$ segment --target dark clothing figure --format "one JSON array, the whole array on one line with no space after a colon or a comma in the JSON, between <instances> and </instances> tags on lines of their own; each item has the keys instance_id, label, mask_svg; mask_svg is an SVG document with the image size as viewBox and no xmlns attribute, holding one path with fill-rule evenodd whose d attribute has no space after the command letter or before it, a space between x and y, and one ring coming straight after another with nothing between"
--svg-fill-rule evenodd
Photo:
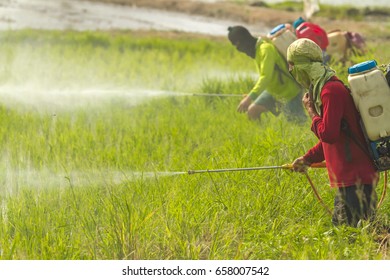
<instances>
[{"instance_id":1,"label":"dark clothing figure","mask_svg":"<svg viewBox=\"0 0 390 280\"><path fill-rule=\"evenodd\" d=\"M332 221L334 225L347 224L356 227L360 220L371 220L374 218L377 201L377 196L373 187L370 183L369 185L357 185L339 188L334 201L334 210L333 214Z\"/></svg>"}]
</instances>

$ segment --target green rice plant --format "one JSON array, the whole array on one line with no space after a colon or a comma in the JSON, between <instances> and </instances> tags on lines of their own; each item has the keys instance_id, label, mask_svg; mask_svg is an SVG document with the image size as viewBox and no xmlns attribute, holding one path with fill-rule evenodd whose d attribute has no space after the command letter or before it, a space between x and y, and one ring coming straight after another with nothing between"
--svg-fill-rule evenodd
<instances>
[{"instance_id":1,"label":"green rice plant","mask_svg":"<svg viewBox=\"0 0 390 280\"><path fill-rule=\"evenodd\" d=\"M1 37L0 56L7 62L1 67L0 129L2 184L0 190L0 259L65 259L69 260L100 259L217 259L388 259L386 227L389 223L389 202L385 199L374 224L364 223L357 228L332 226L330 217L315 197L305 176L285 170L271 170L196 174L188 175L187 170L196 170L280 165L291 162L317 142L309 130L310 122L300 125L289 123L284 116L265 115L260 122L249 122L246 115L235 112L241 97L208 97L177 94L140 97L133 93L140 89L209 93L245 94L256 78L253 65L247 57L240 55L229 43L219 39L169 38L150 36L139 37L132 33L24 31L4 32ZM310 169L309 174L326 205L332 207L334 192L329 186L326 171ZM388 54L373 52L378 60L385 59ZM377 191L382 189L383 177Z\"/></svg>"}]
</instances>

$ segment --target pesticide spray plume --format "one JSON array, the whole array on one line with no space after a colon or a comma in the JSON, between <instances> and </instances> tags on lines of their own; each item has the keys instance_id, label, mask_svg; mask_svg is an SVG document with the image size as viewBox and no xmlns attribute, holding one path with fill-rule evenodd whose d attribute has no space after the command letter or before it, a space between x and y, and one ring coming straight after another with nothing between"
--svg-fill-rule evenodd
<instances>
[{"instance_id":1,"label":"pesticide spray plume","mask_svg":"<svg viewBox=\"0 0 390 280\"><path fill-rule=\"evenodd\" d=\"M192 93L172 91L147 89L122 88L104 85L92 88L85 87L59 88L44 87L28 84L22 86L18 86L7 84L3 84L0 88L0 99L1 103L9 107L15 107L15 105L22 105L26 108L31 108L41 111L66 110L96 106L115 100L120 100L131 106L135 106L140 104L157 98L176 97L189 97L193 96L200 97L242 97L242 95L234 94L206 93Z\"/></svg>"},{"instance_id":2,"label":"pesticide spray plume","mask_svg":"<svg viewBox=\"0 0 390 280\"><path fill-rule=\"evenodd\" d=\"M140 96L146 96L144 95L153 96L165 96L170 97L168 96L175 97L188 97L192 96L199 97L243 97L243 95L241 94L232 94L212 93L196 93L182 92L174 91L154 90L155 91L149 90L139 90L137 91L133 91L136 93Z\"/></svg>"},{"instance_id":3,"label":"pesticide spray plume","mask_svg":"<svg viewBox=\"0 0 390 280\"><path fill-rule=\"evenodd\" d=\"M17 193L21 188L42 189L47 189L51 188L60 189L68 188L70 186L79 188L84 187L114 185L118 185L139 180L151 180L162 177L167 177L185 174L188 173L184 171L180 172L160 171L162 172L145 172L128 170L106 169L76 170L66 171L54 171L47 168L36 169L32 167L27 167L23 169L10 167L9 165L5 165L5 162L0 162L2 169L0 173L2 178L2 185L0 188L0 195Z\"/></svg>"},{"instance_id":4,"label":"pesticide spray plume","mask_svg":"<svg viewBox=\"0 0 390 280\"><path fill-rule=\"evenodd\" d=\"M65 59L55 56L57 49L53 47L53 58L51 51L51 47L47 47L50 54L46 55L27 46L22 41L10 50L4 51L0 54L0 59L4 62L1 70L0 103L6 107L23 111L32 111L42 113L50 113L92 108L93 109L115 102L131 107L136 106L158 98L194 96L223 96L218 93L200 93L175 91L181 84L170 84L168 88L159 88L159 83L150 84L141 77L133 77L129 80L123 81L117 78L118 74L112 72L112 76L95 76L95 64L87 62L83 63L72 59ZM195 86L190 83L185 84L190 87ZM41 42L45 47L46 42Z\"/></svg>"}]
</instances>

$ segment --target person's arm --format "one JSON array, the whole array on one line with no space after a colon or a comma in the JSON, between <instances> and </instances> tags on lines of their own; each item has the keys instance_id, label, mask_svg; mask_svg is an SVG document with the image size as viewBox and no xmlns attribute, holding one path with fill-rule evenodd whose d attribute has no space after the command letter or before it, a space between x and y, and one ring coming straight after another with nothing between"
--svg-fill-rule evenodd
<instances>
[{"instance_id":1,"label":"person's arm","mask_svg":"<svg viewBox=\"0 0 390 280\"><path fill-rule=\"evenodd\" d=\"M270 46L263 44L259 48L255 58L255 62L259 76L258 80L248 95L247 95L242 99L237 108L237 111L241 113L247 112L250 105L267 87L270 82L272 78L273 72L273 68L275 63L275 59L272 54L270 50L269 51Z\"/></svg>"},{"instance_id":2,"label":"person's arm","mask_svg":"<svg viewBox=\"0 0 390 280\"><path fill-rule=\"evenodd\" d=\"M237 109L238 112L241 113L247 112L249 107L252 102L252 100L247 94L241 101L238 106Z\"/></svg>"},{"instance_id":3,"label":"person's arm","mask_svg":"<svg viewBox=\"0 0 390 280\"><path fill-rule=\"evenodd\" d=\"M314 163L317 163L322 162L325 160L323 150L322 143L318 142L315 146L310 149L305 155L298 158L293 162L293 170L297 172L302 172L306 171L309 166Z\"/></svg>"},{"instance_id":4,"label":"person's arm","mask_svg":"<svg viewBox=\"0 0 390 280\"><path fill-rule=\"evenodd\" d=\"M276 61L274 56L274 52L273 52L269 43L263 43L260 47L259 52L256 56L256 64L259 75L259 77L256 83L248 95L251 100L255 100L268 86L271 81L272 77L274 74L274 68Z\"/></svg>"},{"instance_id":5,"label":"person's arm","mask_svg":"<svg viewBox=\"0 0 390 280\"><path fill-rule=\"evenodd\" d=\"M310 164L315 163L321 162L325 160L323 151L323 147L321 142L318 142L316 145L306 152L306 153L303 157L303 158L306 162Z\"/></svg>"},{"instance_id":6,"label":"person's arm","mask_svg":"<svg viewBox=\"0 0 390 280\"><path fill-rule=\"evenodd\" d=\"M337 94L337 91L340 90L339 86L342 86L340 82L340 85L337 84L324 88L321 93L322 109L322 117L318 114L315 108L312 95L311 93L306 93L302 100L304 106L312 120L312 124L311 129L320 140L320 142L312 148L303 156L294 160L293 167L294 171L303 172L311 164L321 162L325 160L323 151L322 142L329 143L333 143L338 140L340 133L341 122L344 104L341 94Z\"/></svg>"},{"instance_id":7,"label":"person's arm","mask_svg":"<svg viewBox=\"0 0 390 280\"><path fill-rule=\"evenodd\" d=\"M336 142L339 138L341 130L341 121L343 116L344 100L342 97L342 94L337 94L339 90L344 90L340 86L344 86L340 83L334 83L330 86L326 86L321 92L322 110L322 115L320 116L315 109L312 95L308 93L305 94L302 100L305 108L307 111L312 121L311 129L315 134L320 141L327 143L332 143Z\"/></svg>"}]
</instances>

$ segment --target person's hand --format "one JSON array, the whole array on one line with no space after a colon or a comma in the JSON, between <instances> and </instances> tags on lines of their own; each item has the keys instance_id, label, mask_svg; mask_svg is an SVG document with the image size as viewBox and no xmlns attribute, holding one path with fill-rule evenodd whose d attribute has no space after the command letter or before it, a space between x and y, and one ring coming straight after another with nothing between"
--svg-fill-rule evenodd
<instances>
[{"instance_id":1,"label":"person's hand","mask_svg":"<svg viewBox=\"0 0 390 280\"><path fill-rule=\"evenodd\" d=\"M292 169L293 171L303 173L307 171L308 167L310 167L311 163L307 161L305 161L303 157L298 157L292 164Z\"/></svg>"},{"instance_id":2,"label":"person's hand","mask_svg":"<svg viewBox=\"0 0 390 280\"><path fill-rule=\"evenodd\" d=\"M308 92L306 92L303 96L302 101L304 106L307 111L309 111L311 109L315 108L314 106L313 97L312 93Z\"/></svg>"},{"instance_id":3,"label":"person's hand","mask_svg":"<svg viewBox=\"0 0 390 280\"><path fill-rule=\"evenodd\" d=\"M303 96L302 101L303 105L308 113L310 117L311 118L312 118L318 114L314 105L314 102L312 93L308 92L306 92Z\"/></svg>"},{"instance_id":4,"label":"person's hand","mask_svg":"<svg viewBox=\"0 0 390 280\"><path fill-rule=\"evenodd\" d=\"M248 110L248 108L252 102L251 98L248 95L244 97L241 101L237 108L237 111L241 113L247 112Z\"/></svg>"}]
</instances>

